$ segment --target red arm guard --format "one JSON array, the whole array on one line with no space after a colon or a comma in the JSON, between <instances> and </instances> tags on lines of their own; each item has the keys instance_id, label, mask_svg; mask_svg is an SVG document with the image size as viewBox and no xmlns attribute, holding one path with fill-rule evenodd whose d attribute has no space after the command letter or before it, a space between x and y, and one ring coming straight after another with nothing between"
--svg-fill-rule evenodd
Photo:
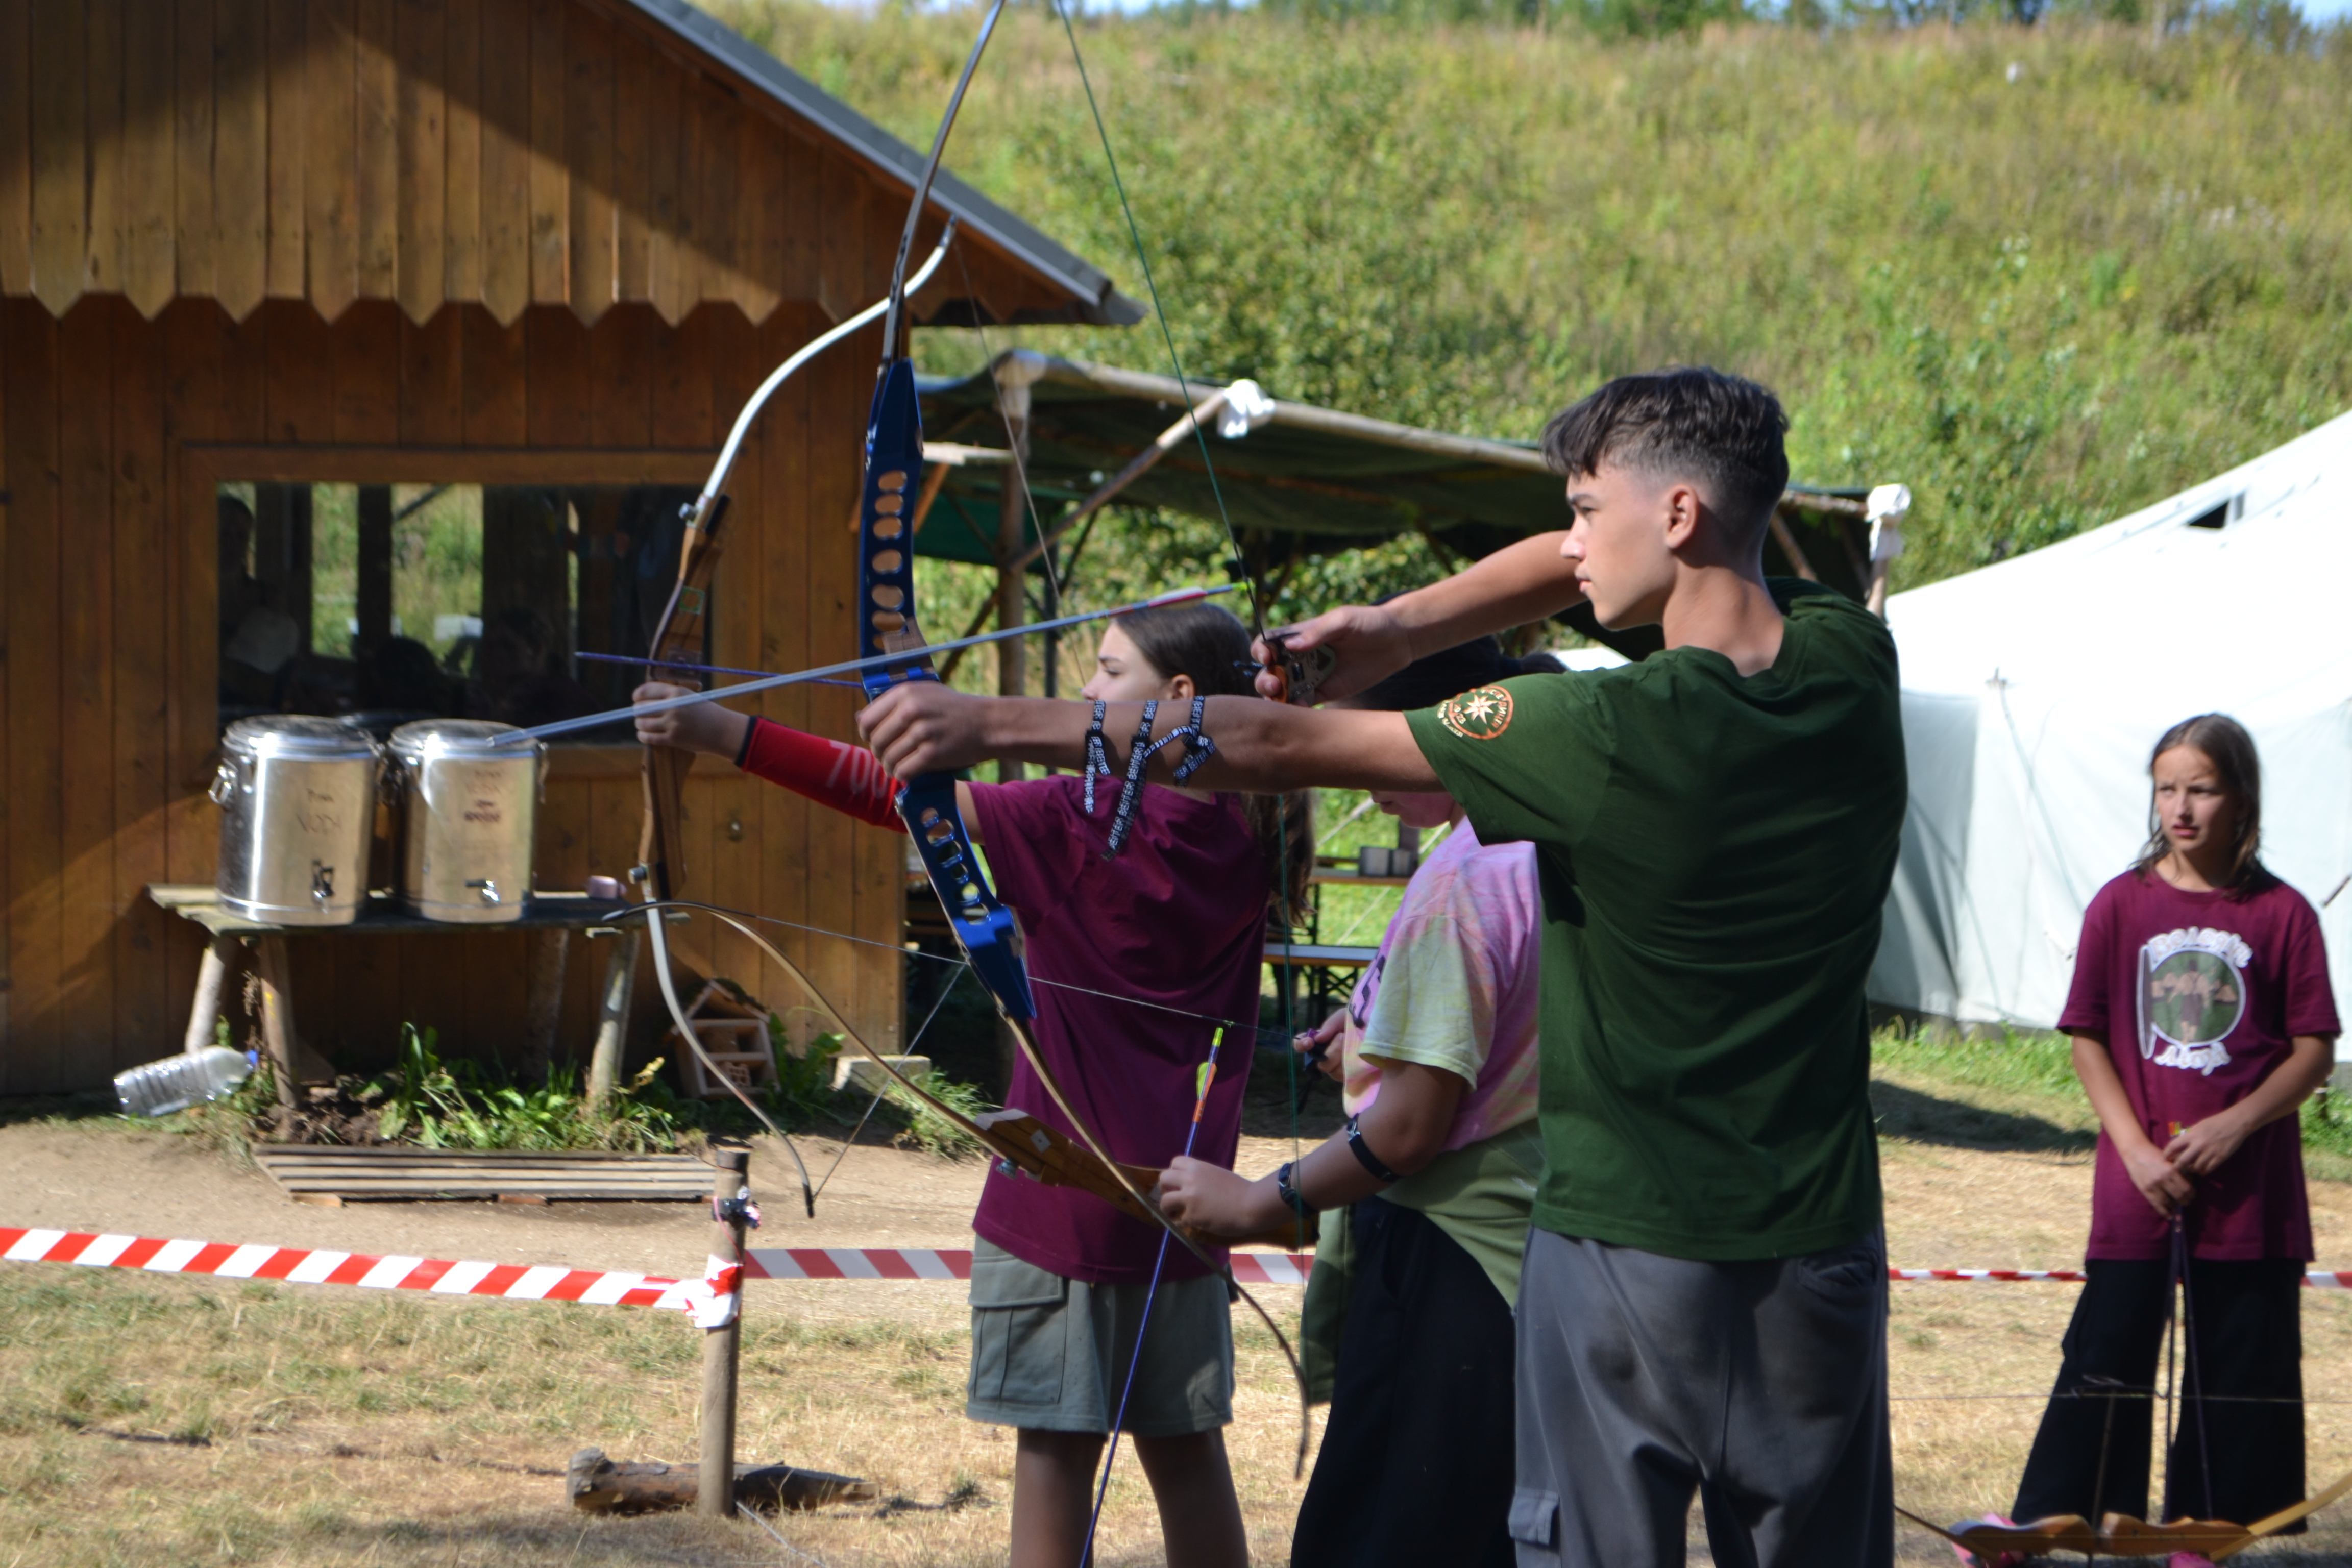
<instances>
[{"instance_id":1,"label":"red arm guard","mask_svg":"<svg viewBox=\"0 0 2352 1568\"><path fill-rule=\"evenodd\" d=\"M753 717L736 764L743 771L789 789L824 805L875 826L903 832L905 826L894 805L902 782L889 775L867 749L803 732L769 720Z\"/></svg>"}]
</instances>

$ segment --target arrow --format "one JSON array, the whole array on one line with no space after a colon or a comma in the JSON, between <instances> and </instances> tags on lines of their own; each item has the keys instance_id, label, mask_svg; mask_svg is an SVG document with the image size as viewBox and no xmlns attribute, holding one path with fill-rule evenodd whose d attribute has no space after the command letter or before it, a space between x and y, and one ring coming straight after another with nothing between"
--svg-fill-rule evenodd
<instances>
[{"instance_id":1,"label":"arrow","mask_svg":"<svg viewBox=\"0 0 2352 1568\"><path fill-rule=\"evenodd\" d=\"M915 661L924 657L1045 632L1146 610L1208 598L1234 591L1238 584L1208 588L1190 587L1116 606L931 645L919 647L790 673L765 675L761 679L656 701L598 712L507 732L495 738L496 745L517 745L717 700L802 684L821 682L832 677Z\"/></svg>"}]
</instances>

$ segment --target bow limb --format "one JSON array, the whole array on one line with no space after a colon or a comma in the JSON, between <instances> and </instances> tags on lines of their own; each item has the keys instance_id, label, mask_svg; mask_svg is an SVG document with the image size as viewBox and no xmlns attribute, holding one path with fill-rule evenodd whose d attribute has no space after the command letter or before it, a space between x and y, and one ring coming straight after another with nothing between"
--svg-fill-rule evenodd
<instances>
[{"instance_id":1,"label":"bow limb","mask_svg":"<svg viewBox=\"0 0 2352 1568\"><path fill-rule=\"evenodd\" d=\"M901 1089L1011 1163L1041 1181L1091 1191L1148 1222L1155 1215L1149 1205L1132 1205L1121 1191L1117 1177L1094 1168L1095 1155L1021 1111L1002 1111L975 1119L940 1099L907 1076L850 1026L805 971L743 921L722 909L688 900L670 900L664 906L698 909L740 933L794 981L831 1026Z\"/></svg>"},{"instance_id":2,"label":"bow limb","mask_svg":"<svg viewBox=\"0 0 2352 1568\"><path fill-rule=\"evenodd\" d=\"M2183 1519L2158 1525L2110 1513L2096 1529L2079 1515L2058 1516L2013 1526L1978 1524L1954 1531L1896 1505L1895 1512L1982 1561L2008 1552L2040 1556L2063 1552L2095 1557L2161 1557L2193 1551L2218 1563L2352 1493L2352 1471L2310 1497L2250 1524Z\"/></svg>"},{"instance_id":3,"label":"bow limb","mask_svg":"<svg viewBox=\"0 0 2352 1568\"><path fill-rule=\"evenodd\" d=\"M848 338L883 316L891 309L892 298L886 296L809 342L787 359L754 391L738 416L694 509L697 513L707 513L719 506L729 476L752 424L770 398L794 374L825 350ZM950 216L934 250L904 286L904 293L919 292L944 261L954 238L960 219Z\"/></svg>"},{"instance_id":4,"label":"bow limb","mask_svg":"<svg viewBox=\"0 0 2352 1568\"><path fill-rule=\"evenodd\" d=\"M1236 1278L1229 1261L1213 1258L1190 1231L1171 1221L1154 1201L1146 1196L1128 1174L1129 1168L1112 1159L1072 1106L1043 1057L1026 1020L1005 1019L1026 1061L1076 1134L1140 1207L1205 1267L1223 1278L1230 1291L1246 1303L1270 1331L1291 1369L1299 1398L1301 1421L1294 1467L1294 1479L1302 1476L1312 1436L1312 1399L1300 1361L1274 1316Z\"/></svg>"},{"instance_id":5,"label":"bow limb","mask_svg":"<svg viewBox=\"0 0 2352 1568\"><path fill-rule=\"evenodd\" d=\"M2246 1527L2246 1535L2242 1541L2209 1554L2217 1562L2263 1538L2303 1520L2352 1493L2352 1471L2348 1471L2325 1489L2301 1502L2266 1517Z\"/></svg>"},{"instance_id":6,"label":"bow limb","mask_svg":"<svg viewBox=\"0 0 2352 1568\"><path fill-rule=\"evenodd\" d=\"M805 1214L814 1218L814 1193L805 1163L793 1140L728 1075L710 1058L680 1004L672 973L662 912L669 901L650 900L637 906L646 915L652 967L665 1005L687 1048L698 1058L706 1072L725 1085L764 1127L781 1141L793 1162L803 1196Z\"/></svg>"},{"instance_id":7,"label":"bow limb","mask_svg":"<svg viewBox=\"0 0 2352 1568\"><path fill-rule=\"evenodd\" d=\"M1293 1474L1302 1476L1312 1432L1311 1401L1299 1358L1274 1316L1234 1275L1230 1264L1214 1259L1191 1233L1172 1222L1145 1193L1137 1177L1157 1175L1114 1161L1071 1107L1044 1060L1025 1023L1009 1020L1024 1055L1080 1139L1075 1147L1055 1130L1015 1110L976 1120L929 1092L907 1076L850 1025L804 970L745 922L721 909L684 900L667 900L666 906L646 905L649 921L658 921L660 907L698 908L740 933L794 981L834 1028L900 1088L1012 1164L1049 1184L1073 1185L1090 1192L1135 1218L1158 1225L1219 1277L1265 1324L1291 1368L1300 1401L1301 1421ZM666 1001L675 996L665 983Z\"/></svg>"}]
</instances>

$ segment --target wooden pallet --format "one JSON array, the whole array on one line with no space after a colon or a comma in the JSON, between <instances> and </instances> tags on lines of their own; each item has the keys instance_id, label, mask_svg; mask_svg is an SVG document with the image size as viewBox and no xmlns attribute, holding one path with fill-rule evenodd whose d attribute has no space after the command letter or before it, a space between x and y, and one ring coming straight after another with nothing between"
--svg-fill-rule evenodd
<instances>
[{"instance_id":1,"label":"wooden pallet","mask_svg":"<svg viewBox=\"0 0 2352 1568\"><path fill-rule=\"evenodd\" d=\"M405 1146L257 1145L255 1160L296 1202L333 1207L347 1202L469 1200L520 1204L581 1201L699 1202L708 1199L713 1185L713 1167L696 1155L574 1152L450 1151Z\"/></svg>"}]
</instances>

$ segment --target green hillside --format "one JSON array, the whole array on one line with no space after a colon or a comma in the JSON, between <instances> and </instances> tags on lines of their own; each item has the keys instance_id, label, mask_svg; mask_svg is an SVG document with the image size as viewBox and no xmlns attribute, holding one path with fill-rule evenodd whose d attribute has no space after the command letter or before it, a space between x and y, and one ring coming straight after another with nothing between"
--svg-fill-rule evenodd
<instances>
[{"instance_id":1,"label":"green hillside","mask_svg":"<svg viewBox=\"0 0 2352 1568\"><path fill-rule=\"evenodd\" d=\"M1814 482L1908 481L1919 503L1898 585L1949 574L2064 536L2243 458L2352 405L2352 54L2342 34L2284 50L2205 30L2153 40L2146 28L1969 26L1816 34L1774 26L1720 26L1662 41L1602 41L1585 32L1166 16L1083 24L1078 33L1179 347L1194 373L1255 375L1273 392L1438 427L1530 437L1550 412L1613 373L1681 360L1717 363L1774 384L1792 410L1795 468ZM1112 272L1131 295L1144 289L1066 40L1035 4L1009 11L950 147L950 165ZM928 143L975 15L857 14L776 0L712 0L717 14L908 141ZM1156 331L1024 333L1024 342L1164 370ZM929 333L923 353L940 369L977 360L971 334Z\"/></svg>"}]
</instances>

